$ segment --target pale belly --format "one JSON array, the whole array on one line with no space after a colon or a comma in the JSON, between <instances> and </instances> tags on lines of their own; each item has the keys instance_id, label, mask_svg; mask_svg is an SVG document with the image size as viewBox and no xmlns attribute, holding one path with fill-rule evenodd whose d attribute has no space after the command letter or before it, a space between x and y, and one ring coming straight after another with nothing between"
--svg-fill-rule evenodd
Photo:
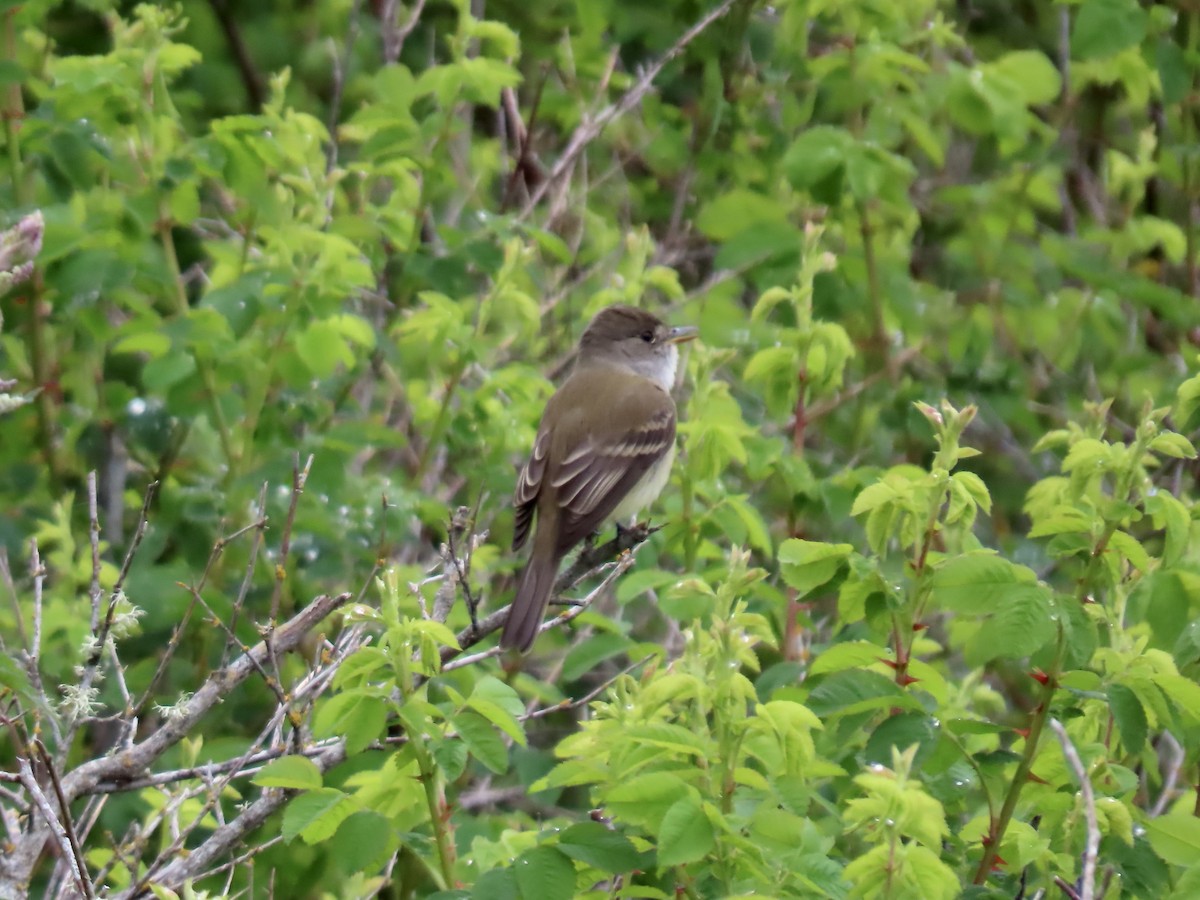
<instances>
[{"instance_id":1,"label":"pale belly","mask_svg":"<svg viewBox=\"0 0 1200 900\"><path fill-rule=\"evenodd\" d=\"M649 468L642 478L629 492L613 511L609 520L622 523L632 518L657 498L668 482L675 453L675 449L673 445L662 458Z\"/></svg>"}]
</instances>

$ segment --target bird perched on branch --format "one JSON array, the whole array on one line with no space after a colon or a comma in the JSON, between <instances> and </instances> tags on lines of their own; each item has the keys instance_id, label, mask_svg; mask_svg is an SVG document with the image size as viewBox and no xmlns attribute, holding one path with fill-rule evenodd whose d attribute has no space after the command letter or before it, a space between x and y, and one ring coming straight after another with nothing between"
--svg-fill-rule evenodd
<instances>
[{"instance_id":1,"label":"bird perched on branch","mask_svg":"<svg viewBox=\"0 0 1200 900\"><path fill-rule=\"evenodd\" d=\"M547 403L531 455L521 471L514 494L515 517L513 551L522 548L537 517L530 557L518 580L516 593L501 639L501 647L528 651L538 632L563 558L577 544L611 520L627 521L656 498L668 480L675 450L676 408L669 392L675 376L679 354L677 345L695 337L698 329L688 326L670 327L648 311L618 304L597 313L581 337L576 365L571 375Z\"/></svg>"}]
</instances>

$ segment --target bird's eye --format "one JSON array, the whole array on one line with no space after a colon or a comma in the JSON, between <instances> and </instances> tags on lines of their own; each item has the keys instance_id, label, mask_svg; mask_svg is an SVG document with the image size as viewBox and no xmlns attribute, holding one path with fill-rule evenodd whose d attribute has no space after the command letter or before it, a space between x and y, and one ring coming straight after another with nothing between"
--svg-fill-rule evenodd
<instances>
[{"instance_id":1,"label":"bird's eye","mask_svg":"<svg viewBox=\"0 0 1200 900\"><path fill-rule=\"evenodd\" d=\"M641 339L647 343L652 343L654 339L654 332L651 330L646 330L640 335Z\"/></svg>"}]
</instances>

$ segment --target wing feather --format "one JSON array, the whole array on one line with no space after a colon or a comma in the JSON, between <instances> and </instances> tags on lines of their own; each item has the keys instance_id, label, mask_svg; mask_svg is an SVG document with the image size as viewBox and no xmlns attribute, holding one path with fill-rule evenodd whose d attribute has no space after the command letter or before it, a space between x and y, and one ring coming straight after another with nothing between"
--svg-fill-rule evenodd
<instances>
[{"instance_id":1,"label":"wing feather","mask_svg":"<svg viewBox=\"0 0 1200 900\"><path fill-rule=\"evenodd\" d=\"M551 438L550 430L544 429L539 432L529 458L520 473L514 493L514 527L512 548L515 552L522 546L528 537L538 496L546 470Z\"/></svg>"},{"instance_id":2,"label":"wing feather","mask_svg":"<svg viewBox=\"0 0 1200 900\"><path fill-rule=\"evenodd\" d=\"M563 516L561 521L560 546L572 546L603 523L652 466L672 449L676 430L675 410L669 400L648 418L630 430L605 440L592 437L575 449L553 474L551 483L559 489L558 497Z\"/></svg>"}]
</instances>

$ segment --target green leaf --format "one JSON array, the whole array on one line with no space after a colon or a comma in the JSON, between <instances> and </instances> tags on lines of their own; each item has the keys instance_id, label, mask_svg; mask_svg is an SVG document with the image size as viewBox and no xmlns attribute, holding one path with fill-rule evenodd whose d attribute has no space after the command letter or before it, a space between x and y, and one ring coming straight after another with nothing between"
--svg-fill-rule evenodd
<instances>
[{"instance_id":1,"label":"green leaf","mask_svg":"<svg viewBox=\"0 0 1200 900\"><path fill-rule=\"evenodd\" d=\"M704 858L716 843L713 827L703 810L698 799L690 795L681 799L668 809L664 816L657 835L657 859L660 867L680 865Z\"/></svg>"},{"instance_id":2,"label":"green leaf","mask_svg":"<svg viewBox=\"0 0 1200 900\"><path fill-rule=\"evenodd\" d=\"M1188 509L1180 500L1164 491L1159 491L1146 498L1145 502L1146 510L1151 515L1155 527L1164 530L1164 542L1161 561L1162 567L1171 567L1180 561L1187 548L1190 536L1191 515Z\"/></svg>"},{"instance_id":3,"label":"green leaf","mask_svg":"<svg viewBox=\"0 0 1200 900\"><path fill-rule=\"evenodd\" d=\"M802 596L830 580L853 551L852 545L805 541L792 538L781 543L778 556L784 580Z\"/></svg>"},{"instance_id":4,"label":"green leaf","mask_svg":"<svg viewBox=\"0 0 1200 900\"><path fill-rule=\"evenodd\" d=\"M1192 866L1200 857L1200 819L1192 815L1177 812L1147 820L1144 824L1145 832L1155 853L1166 862L1175 865Z\"/></svg>"},{"instance_id":5,"label":"green leaf","mask_svg":"<svg viewBox=\"0 0 1200 900\"><path fill-rule=\"evenodd\" d=\"M560 851L570 857L600 870L614 874L627 872L640 866L641 855L631 841L619 832L610 830L597 822L582 822L568 828L559 835L557 846Z\"/></svg>"},{"instance_id":6,"label":"green leaf","mask_svg":"<svg viewBox=\"0 0 1200 900\"><path fill-rule=\"evenodd\" d=\"M1126 532L1117 530L1111 535L1109 544L1111 549L1122 557L1141 572L1146 573L1151 569L1151 559L1144 547L1134 538Z\"/></svg>"},{"instance_id":7,"label":"green leaf","mask_svg":"<svg viewBox=\"0 0 1200 900\"><path fill-rule=\"evenodd\" d=\"M1058 98L1061 88L1061 78L1057 69L1045 54L1037 50L1021 50L1007 53L988 65L989 70L1006 78L1018 87L1026 105L1036 105L1052 103Z\"/></svg>"},{"instance_id":8,"label":"green leaf","mask_svg":"<svg viewBox=\"0 0 1200 900\"><path fill-rule=\"evenodd\" d=\"M622 634L602 633L593 636L572 647L563 662L561 677L563 681L573 681L580 678L600 663L619 655L632 646L633 642Z\"/></svg>"},{"instance_id":9,"label":"green leaf","mask_svg":"<svg viewBox=\"0 0 1200 900\"><path fill-rule=\"evenodd\" d=\"M1176 392L1175 419L1177 426L1182 428L1187 424L1194 412L1200 404L1200 373L1187 379L1180 384Z\"/></svg>"},{"instance_id":10,"label":"green leaf","mask_svg":"<svg viewBox=\"0 0 1200 900\"><path fill-rule=\"evenodd\" d=\"M517 858L513 868L523 900L571 900L575 895L575 868L570 859L555 847L543 846L527 851Z\"/></svg>"},{"instance_id":11,"label":"green leaf","mask_svg":"<svg viewBox=\"0 0 1200 900\"><path fill-rule=\"evenodd\" d=\"M476 684L468 701L468 705L523 746L527 743L523 726L518 719L524 714L525 708L519 696L513 688L492 676L483 676Z\"/></svg>"},{"instance_id":12,"label":"green leaf","mask_svg":"<svg viewBox=\"0 0 1200 900\"><path fill-rule=\"evenodd\" d=\"M503 774L508 769L508 751L503 741L489 722L482 715L465 710L451 717L450 722L476 759L493 772Z\"/></svg>"},{"instance_id":13,"label":"green leaf","mask_svg":"<svg viewBox=\"0 0 1200 900\"><path fill-rule=\"evenodd\" d=\"M482 874L476 882L471 894L472 900L522 900L513 868L494 868Z\"/></svg>"},{"instance_id":14,"label":"green leaf","mask_svg":"<svg viewBox=\"0 0 1200 900\"><path fill-rule=\"evenodd\" d=\"M681 778L668 772L654 772L637 775L623 780L606 792L604 799L605 805L611 807L614 815L620 816L624 821L633 826L656 830L665 812L687 792L687 787Z\"/></svg>"},{"instance_id":15,"label":"green leaf","mask_svg":"<svg viewBox=\"0 0 1200 900\"><path fill-rule=\"evenodd\" d=\"M821 679L820 683L813 689L805 703L809 710L818 716L847 715L895 706L920 712L921 708L919 701L892 680L876 672L864 670L852 670L835 673Z\"/></svg>"},{"instance_id":16,"label":"green leaf","mask_svg":"<svg viewBox=\"0 0 1200 900\"><path fill-rule=\"evenodd\" d=\"M1149 445L1149 450L1171 457L1185 459L1195 459L1197 454L1195 449L1189 440L1177 433L1167 431L1156 436Z\"/></svg>"},{"instance_id":17,"label":"green leaf","mask_svg":"<svg viewBox=\"0 0 1200 900\"><path fill-rule=\"evenodd\" d=\"M302 360L316 378L328 378L341 366L352 368L355 361L354 353L338 328L328 321L317 321L312 323L295 338L295 347Z\"/></svg>"},{"instance_id":18,"label":"green leaf","mask_svg":"<svg viewBox=\"0 0 1200 900\"><path fill-rule=\"evenodd\" d=\"M766 221L787 222L789 208L778 198L754 191L738 188L712 199L702 206L695 219L695 225L701 233L716 241L727 240L744 229L759 225Z\"/></svg>"},{"instance_id":19,"label":"green leaf","mask_svg":"<svg viewBox=\"0 0 1200 900\"><path fill-rule=\"evenodd\" d=\"M329 856L341 872L350 875L355 873L373 871L383 864L400 845L400 840L395 828L385 816L370 810L363 810L353 814L341 823L329 846Z\"/></svg>"},{"instance_id":20,"label":"green leaf","mask_svg":"<svg viewBox=\"0 0 1200 900\"><path fill-rule=\"evenodd\" d=\"M814 676L854 668L863 668L890 657L890 651L876 644L865 641L846 641L832 645L818 655L809 668L809 674Z\"/></svg>"},{"instance_id":21,"label":"green leaf","mask_svg":"<svg viewBox=\"0 0 1200 900\"><path fill-rule=\"evenodd\" d=\"M1120 733L1121 741L1126 753L1135 756L1141 753L1147 739L1148 727L1146 714L1138 697L1131 689L1121 684L1111 684L1106 691L1111 712Z\"/></svg>"},{"instance_id":22,"label":"green leaf","mask_svg":"<svg viewBox=\"0 0 1200 900\"><path fill-rule=\"evenodd\" d=\"M1070 43L1072 59L1087 60L1109 57L1142 41L1146 34L1148 21L1147 15L1136 0L1085 0L1075 14Z\"/></svg>"},{"instance_id":23,"label":"green leaf","mask_svg":"<svg viewBox=\"0 0 1200 900\"><path fill-rule=\"evenodd\" d=\"M1045 596L1046 590L1038 585L1036 575L1027 567L1016 565L992 553L981 551L955 557L939 567L930 580L932 596L936 603L952 611L971 613L989 613L1021 596L1033 593Z\"/></svg>"},{"instance_id":24,"label":"green leaf","mask_svg":"<svg viewBox=\"0 0 1200 900\"><path fill-rule=\"evenodd\" d=\"M141 381L146 391L158 394L164 394L174 385L186 379L196 371L196 362L191 354L181 349L150 361L142 368Z\"/></svg>"},{"instance_id":25,"label":"green leaf","mask_svg":"<svg viewBox=\"0 0 1200 900\"><path fill-rule=\"evenodd\" d=\"M1048 591L1037 585L1013 588L1007 591L967 647L968 658L975 664L982 664L996 658L1021 658L1032 654L1055 636L1056 628Z\"/></svg>"},{"instance_id":26,"label":"green leaf","mask_svg":"<svg viewBox=\"0 0 1200 900\"><path fill-rule=\"evenodd\" d=\"M783 163L788 179L795 188L812 192L825 197L834 186L831 182L839 180L838 176L843 173L847 156L855 142L853 136L845 129L823 125L807 129L792 145L786 153Z\"/></svg>"},{"instance_id":27,"label":"green leaf","mask_svg":"<svg viewBox=\"0 0 1200 900\"><path fill-rule=\"evenodd\" d=\"M1159 673L1153 676L1152 680L1167 697L1173 706L1182 711L1192 723L1200 722L1200 685L1185 676L1173 673Z\"/></svg>"},{"instance_id":28,"label":"green leaf","mask_svg":"<svg viewBox=\"0 0 1200 900\"><path fill-rule=\"evenodd\" d=\"M326 840L334 834L343 821L358 809L358 804L349 796L341 791L330 788L323 788L300 795L291 800L283 813L282 834L288 842L299 836L310 845Z\"/></svg>"},{"instance_id":29,"label":"green leaf","mask_svg":"<svg viewBox=\"0 0 1200 900\"><path fill-rule=\"evenodd\" d=\"M171 346L170 338L160 331L142 331L126 335L114 343L112 353L145 353L152 358L160 358L169 351Z\"/></svg>"},{"instance_id":30,"label":"green leaf","mask_svg":"<svg viewBox=\"0 0 1200 900\"><path fill-rule=\"evenodd\" d=\"M389 708L388 702L383 698L355 690L336 695L319 707L314 723L314 734L323 737L340 735L345 738L349 753L358 753L381 736L386 725Z\"/></svg>"},{"instance_id":31,"label":"green leaf","mask_svg":"<svg viewBox=\"0 0 1200 900\"><path fill-rule=\"evenodd\" d=\"M282 757L269 763L252 779L253 783L262 787L269 787L291 789L316 789L321 787L323 783L321 772L311 760L302 756L291 755Z\"/></svg>"}]
</instances>

